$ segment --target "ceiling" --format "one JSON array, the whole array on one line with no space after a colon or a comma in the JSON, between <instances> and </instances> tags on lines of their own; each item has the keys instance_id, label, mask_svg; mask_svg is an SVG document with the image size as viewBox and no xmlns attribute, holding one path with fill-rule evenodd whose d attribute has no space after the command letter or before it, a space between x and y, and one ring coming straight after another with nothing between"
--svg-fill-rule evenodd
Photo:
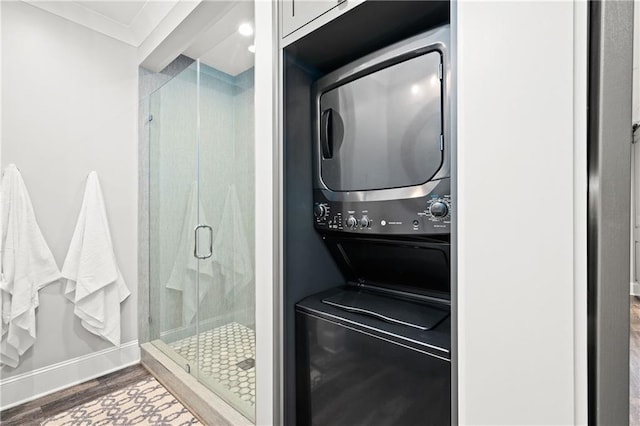
<instances>
[{"instance_id":1,"label":"ceiling","mask_svg":"<svg viewBox=\"0 0 640 426\"><path fill-rule=\"evenodd\" d=\"M109 19L129 28L147 5L148 7L148 2L143 2L133 1L129 2L119 1L77 1L76 3Z\"/></svg>"},{"instance_id":2,"label":"ceiling","mask_svg":"<svg viewBox=\"0 0 640 426\"><path fill-rule=\"evenodd\" d=\"M165 19L178 10L177 5L190 7L191 15L200 15L196 18L187 14L174 28L166 33L166 38L163 43L174 46L178 44L182 47L165 60L165 64L179 55L183 54L233 76L237 75L252 67L254 62L254 54L247 49L253 42L253 36L243 36L237 31L241 23L253 23L254 1L234 1L216 0L212 2L200 0L21 0L27 3L63 18L138 48ZM177 38L172 43L171 37Z\"/></svg>"},{"instance_id":3,"label":"ceiling","mask_svg":"<svg viewBox=\"0 0 640 426\"><path fill-rule=\"evenodd\" d=\"M195 59L200 59L201 62L230 75L235 76L254 66L254 54L247 49L254 43L254 36L242 36L238 30L239 26L244 23L249 23L253 27L254 4L250 1L239 1L215 19L215 23L205 31L202 32L184 52L185 55Z\"/></svg>"},{"instance_id":4,"label":"ceiling","mask_svg":"<svg viewBox=\"0 0 640 426\"><path fill-rule=\"evenodd\" d=\"M87 0L83 1L23 0L25 2L73 22L116 39L133 46L138 47L170 12L178 2L187 0Z\"/></svg>"}]
</instances>

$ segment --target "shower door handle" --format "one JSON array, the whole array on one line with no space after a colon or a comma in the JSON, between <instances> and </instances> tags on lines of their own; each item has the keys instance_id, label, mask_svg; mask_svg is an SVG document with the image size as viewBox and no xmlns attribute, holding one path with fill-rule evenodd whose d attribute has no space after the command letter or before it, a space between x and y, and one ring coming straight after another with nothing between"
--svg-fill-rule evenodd
<instances>
[{"instance_id":1,"label":"shower door handle","mask_svg":"<svg viewBox=\"0 0 640 426\"><path fill-rule=\"evenodd\" d=\"M213 253L213 236L212 229L209 225L200 224L195 227L194 232L194 257L202 260L207 259L211 257ZM198 236L200 235L198 231L203 228L209 230L209 250L207 254L203 256L199 255L198 252L199 240Z\"/></svg>"}]
</instances>

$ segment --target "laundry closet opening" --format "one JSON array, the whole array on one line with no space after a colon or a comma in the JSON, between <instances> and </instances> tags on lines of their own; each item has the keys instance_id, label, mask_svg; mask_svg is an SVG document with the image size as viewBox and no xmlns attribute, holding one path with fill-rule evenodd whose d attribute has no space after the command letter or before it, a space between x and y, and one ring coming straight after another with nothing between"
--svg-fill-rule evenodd
<instances>
[{"instance_id":1,"label":"laundry closet opening","mask_svg":"<svg viewBox=\"0 0 640 426\"><path fill-rule=\"evenodd\" d=\"M283 273L282 293L283 421L284 425L355 424L450 424L456 403L451 378L455 371L454 326L457 304L456 284L452 276L455 239L452 230L456 215L452 105L455 83L449 2L364 2L319 28L285 46L282 59L283 238L282 249Z\"/></svg>"}]
</instances>

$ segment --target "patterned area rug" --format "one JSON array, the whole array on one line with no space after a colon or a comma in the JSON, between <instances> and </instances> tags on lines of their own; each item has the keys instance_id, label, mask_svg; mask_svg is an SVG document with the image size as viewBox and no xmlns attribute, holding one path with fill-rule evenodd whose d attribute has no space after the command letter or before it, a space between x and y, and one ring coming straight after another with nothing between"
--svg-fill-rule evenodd
<instances>
[{"instance_id":1,"label":"patterned area rug","mask_svg":"<svg viewBox=\"0 0 640 426\"><path fill-rule=\"evenodd\" d=\"M171 343L170 346L179 354L199 369L200 373L208 376L229 390L243 401L255 406L255 335L254 330L235 322Z\"/></svg>"},{"instance_id":2,"label":"patterned area rug","mask_svg":"<svg viewBox=\"0 0 640 426\"><path fill-rule=\"evenodd\" d=\"M151 425L174 426L201 425L199 421L158 382L152 376L139 382L49 418L40 424L50 426L65 426L80 425L85 426L128 425Z\"/></svg>"}]
</instances>

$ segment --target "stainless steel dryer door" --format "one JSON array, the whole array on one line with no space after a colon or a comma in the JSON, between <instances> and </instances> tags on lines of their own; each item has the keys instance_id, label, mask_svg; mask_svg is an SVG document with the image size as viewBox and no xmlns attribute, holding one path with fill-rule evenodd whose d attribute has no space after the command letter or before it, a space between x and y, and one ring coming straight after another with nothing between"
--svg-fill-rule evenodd
<instances>
[{"instance_id":1,"label":"stainless steel dryer door","mask_svg":"<svg viewBox=\"0 0 640 426\"><path fill-rule=\"evenodd\" d=\"M370 190L405 187L423 184L432 178L440 168L443 160L442 131L442 82L440 73L441 55L439 51L432 51L374 72L323 93L320 99L320 111L321 177L326 186L333 191L349 191Z\"/></svg>"}]
</instances>

